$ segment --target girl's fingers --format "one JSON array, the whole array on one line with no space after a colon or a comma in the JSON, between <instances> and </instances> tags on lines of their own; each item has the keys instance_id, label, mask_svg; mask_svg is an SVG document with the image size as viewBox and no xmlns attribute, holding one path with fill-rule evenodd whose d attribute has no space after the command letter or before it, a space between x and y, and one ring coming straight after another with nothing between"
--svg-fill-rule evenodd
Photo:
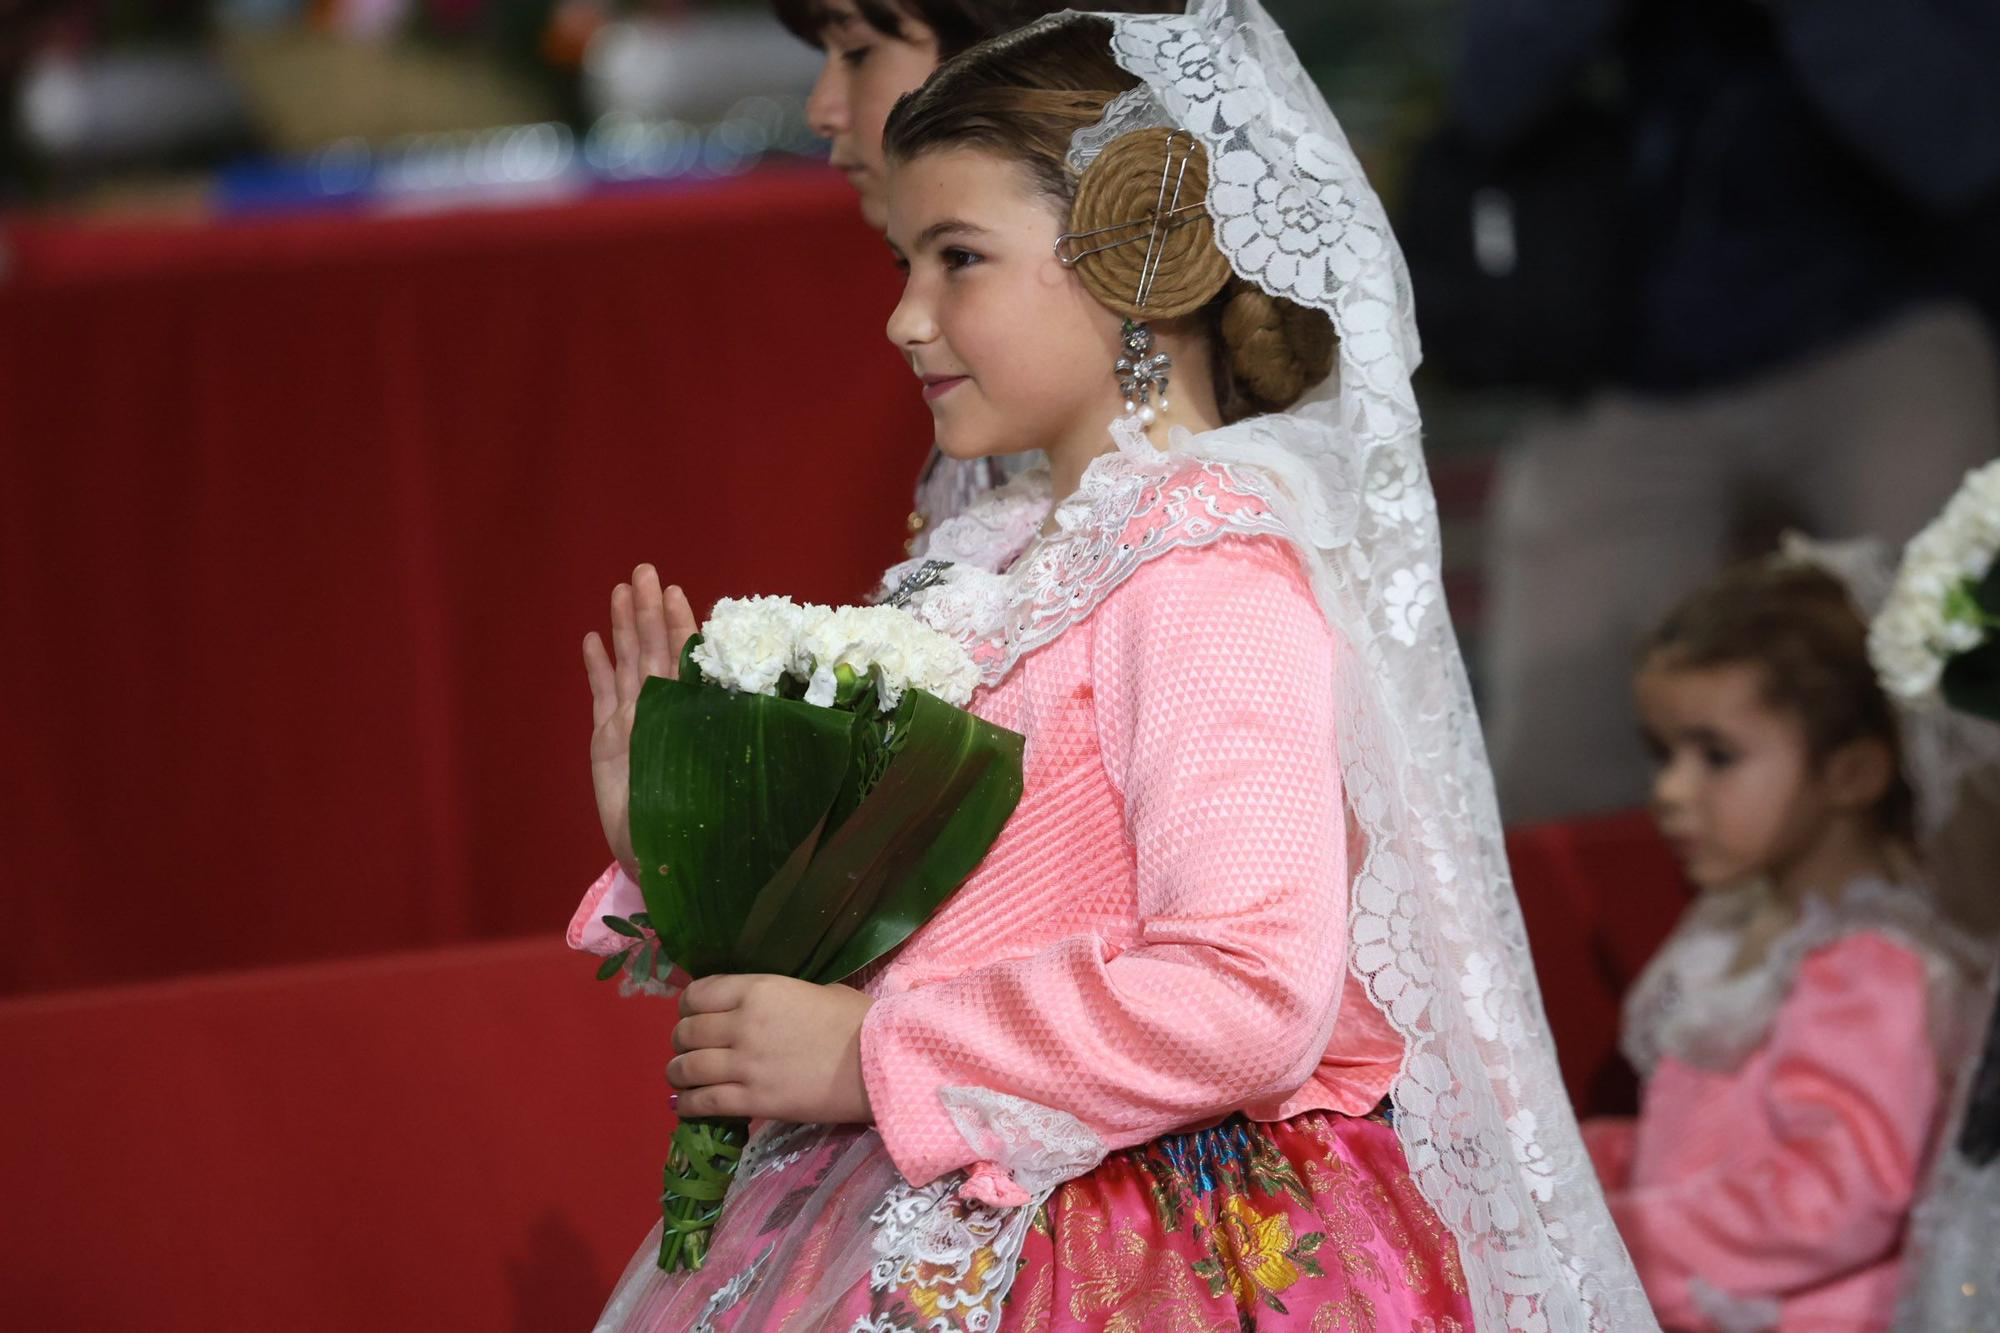
<instances>
[{"instance_id":1,"label":"girl's fingers","mask_svg":"<svg viewBox=\"0 0 2000 1333\"><path fill-rule=\"evenodd\" d=\"M742 1084L727 1083L698 1088L678 1094L677 1112L681 1119L716 1118L751 1118L749 1090Z\"/></svg>"},{"instance_id":2,"label":"girl's fingers","mask_svg":"<svg viewBox=\"0 0 2000 1333\"><path fill-rule=\"evenodd\" d=\"M611 602L613 647L615 658L615 674L618 699L621 704L636 701L643 679L640 667L638 642L634 616L633 591L630 585L621 583L614 589Z\"/></svg>"},{"instance_id":3,"label":"girl's fingers","mask_svg":"<svg viewBox=\"0 0 2000 1333\"><path fill-rule=\"evenodd\" d=\"M665 589L664 608L668 637L670 675L677 678L680 659L688 640L698 632L698 625L684 592L676 585Z\"/></svg>"},{"instance_id":4,"label":"girl's fingers","mask_svg":"<svg viewBox=\"0 0 2000 1333\"><path fill-rule=\"evenodd\" d=\"M734 1051L724 1048L700 1050L677 1056L666 1065L666 1079L675 1089L684 1090L734 1081L737 1076L738 1059Z\"/></svg>"},{"instance_id":5,"label":"girl's fingers","mask_svg":"<svg viewBox=\"0 0 2000 1333\"><path fill-rule=\"evenodd\" d=\"M632 580L641 669L646 676L665 676L670 675L669 634L664 605L664 597L656 570L650 564L643 564L635 569Z\"/></svg>"},{"instance_id":6,"label":"girl's fingers","mask_svg":"<svg viewBox=\"0 0 2000 1333\"><path fill-rule=\"evenodd\" d=\"M674 1028L670 1038L673 1048L679 1055L702 1049L729 1047L732 1043L735 1027L730 1014L701 1014L682 1019Z\"/></svg>"},{"instance_id":7,"label":"girl's fingers","mask_svg":"<svg viewBox=\"0 0 2000 1333\"><path fill-rule=\"evenodd\" d=\"M679 1012L683 1019L699 1014L724 1013L738 1008L742 997L753 977L748 975L730 974L714 974L696 979L690 983L680 997Z\"/></svg>"},{"instance_id":8,"label":"girl's fingers","mask_svg":"<svg viewBox=\"0 0 2000 1333\"><path fill-rule=\"evenodd\" d=\"M592 695L593 727L601 727L618 709L617 686L615 672L600 636L594 631L586 635L583 645L583 653L587 677Z\"/></svg>"}]
</instances>

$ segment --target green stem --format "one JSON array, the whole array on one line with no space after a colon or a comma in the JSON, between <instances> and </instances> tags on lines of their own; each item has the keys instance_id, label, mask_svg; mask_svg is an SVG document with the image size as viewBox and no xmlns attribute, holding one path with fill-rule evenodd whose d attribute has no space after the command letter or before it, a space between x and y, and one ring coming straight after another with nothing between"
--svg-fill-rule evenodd
<instances>
[{"instance_id":1,"label":"green stem","mask_svg":"<svg viewBox=\"0 0 2000 1333\"><path fill-rule=\"evenodd\" d=\"M666 1272L699 1270L706 1258L710 1235L748 1139L748 1121L726 1119L683 1120L675 1129L664 1174L662 1199L663 1233L658 1265Z\"/></svg>"}]
</instances>

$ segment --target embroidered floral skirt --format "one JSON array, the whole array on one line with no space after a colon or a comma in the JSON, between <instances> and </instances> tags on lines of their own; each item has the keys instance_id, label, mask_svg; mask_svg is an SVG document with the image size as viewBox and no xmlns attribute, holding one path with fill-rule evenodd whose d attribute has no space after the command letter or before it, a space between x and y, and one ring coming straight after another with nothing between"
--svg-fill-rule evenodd
<instances>
[{"instance_id":1,"label":"embroidered floral skirt","mask_svg":"<svg viewBox=\"0 0 2000 1333\"><path fill-rule=\"evenodd\" d=\"M843 1333L1070 1333L1073 1329L1145 1333L1236 1333L1251 1328L1341 1333L1471 1333L1472 1320L1454 1245L1410 1177L1395 1132L1384 1118L1313 1112L1273 1125L1240 1118L1114 1153L1087 1175L1061 1185L1039 1206L998 1210L957 1197L958 1175L915 1190L901 1180L872 1130L801 1127L768 1128L753 1141L702 1273L669 1276L654 1268L658 1230L640 1248L597 1328L651 1333L837 1330Z\"/></svg>"}]
</instances>

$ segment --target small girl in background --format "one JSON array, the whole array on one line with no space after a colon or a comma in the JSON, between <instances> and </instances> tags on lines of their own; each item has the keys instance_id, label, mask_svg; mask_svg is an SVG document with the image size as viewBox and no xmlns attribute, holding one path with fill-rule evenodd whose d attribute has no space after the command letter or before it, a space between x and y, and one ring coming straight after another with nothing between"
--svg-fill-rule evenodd
<instances>
[{"instance_id":1,"label":"small girl in background","mask_svg":"<svg viewBox=\"0 0 2000 1333\"><path fill-rule=\"evenodd\" d=\"M1626 1008L1624 1049L1645 1080L1639 1117L1587 1123L1585 1135L1620 1229L1664 1327L1672 1329L1887 1329L1894 1314L1906 1223L1936 1143L1959 1053L1956 1024L1971 995L1976 964L1968 939L1943 918L1918 859L1917 806L1893 709L1869 665L1865 623L1842 579L1811 562L1786 558L1743 567L1702 588L1674 610L1643 645L1634 689L1657 769L1653 804L1661 829L1701 896L1634 988Z\"/></svg>"}]
</instances>

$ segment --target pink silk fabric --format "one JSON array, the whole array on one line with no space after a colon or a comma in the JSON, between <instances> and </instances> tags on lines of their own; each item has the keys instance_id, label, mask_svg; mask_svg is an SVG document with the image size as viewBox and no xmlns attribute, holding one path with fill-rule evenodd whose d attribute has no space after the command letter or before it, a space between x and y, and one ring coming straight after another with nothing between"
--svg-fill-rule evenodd
<instances>
[{"instance_id":1,"label":"pink silk fabric","mask_svg":"<svg viewBox=\"0 0 2000 1333\"><path fill-rule=\"evenodd\" d=\"M1672 1329L1721 1329L1703 1285L1738 1301L1771 1304L1783 1333L1887 1329L1893 1316L1904 1230L1941 1117L1940 1075L1929 1029L1926 969L1922 957L1879 933L1860 931L1808 954L1763 1046L1731 1072L1710 1072L1665 1057L1646 1086L1638 1119L1591 1121L1584 1132L1616 1220L1663 1326Z\"/></svg>"}]
</instances>

